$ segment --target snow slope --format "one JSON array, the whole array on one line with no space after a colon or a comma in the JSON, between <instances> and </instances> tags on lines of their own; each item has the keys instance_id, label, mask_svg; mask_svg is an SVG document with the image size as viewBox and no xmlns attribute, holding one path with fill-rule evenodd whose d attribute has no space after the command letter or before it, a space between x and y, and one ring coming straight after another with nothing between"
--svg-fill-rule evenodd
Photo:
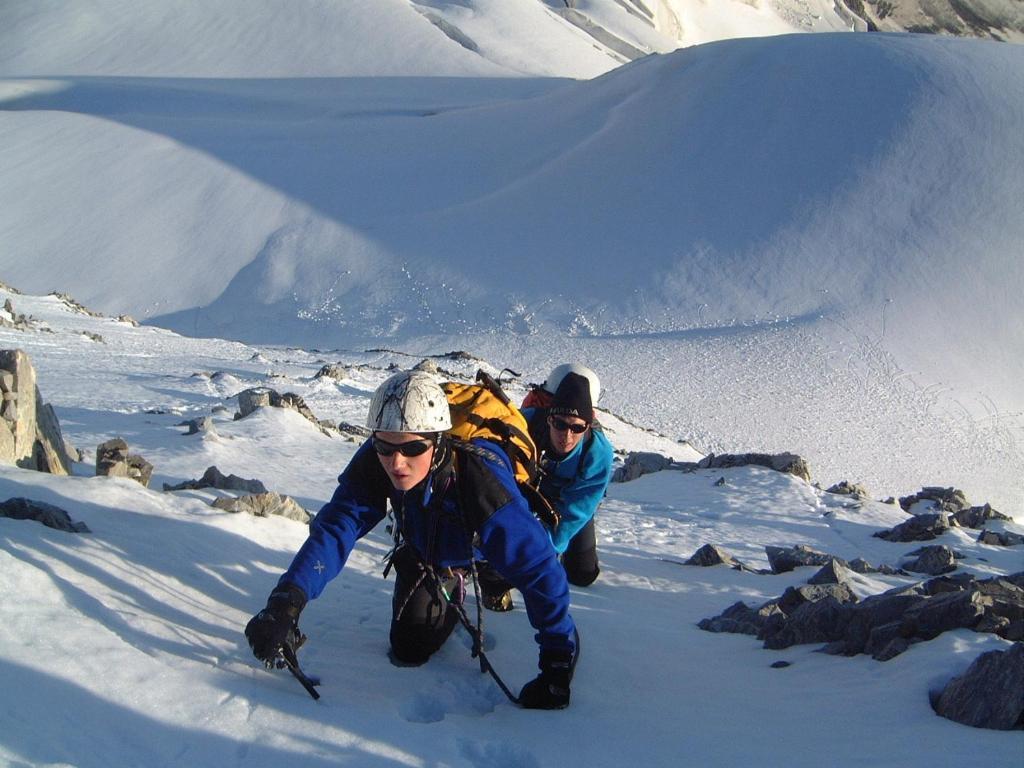
<instances>
[{"instance_id":1,"label":"snow slope","mask_svg":"<svg viewBox=\"0 0 1024 768\"><path fill-rule=\"evenodd\" d=\"M612 487L598 517L603 574L590 589L572 589L573 608L585 645L568 711L549 713L515 710L469 656L468 639L460 629L429 664L415 669L392 667L385 658L392 583L380 577L387 536L378 530L364 540L340 577L302 615L309 641L299 655L306 670L322 678L322 699L315 703L285 671L268 672L252 661L241 631L306 535L304 525L281 519L259 519L213 510L211 491L159 492L160 483L196 478L213 462L224 472L258 478L313 510L325 501L356 444L325 436L297 414L269 409L235 422L233 394L253 384L302 393L320 418L358 420L389 364L415 359L384 351L333 355L183 337L164 330L80 314L57 298L2 294L36 320L32 331L0 328L0 347L19 346L32 355L44 399L54 403L66 435L90 456L95 443L118 434L157 466L151 490L124 479L93 477L89 460L66 479L0 465L0 497L25 496L61 506L92 532L72 535L29 522L0 519L0 675L0 763L11 766L340 766L587 766L598 765L817 766L825 753L831 765L974 765L981 753L994 765L1013 765L1021 751L1021 733L970 729L933 715L927 693L964 670L978 654L1008 645L994 636L959 631L919 644L890 662L827 656L808 645L767 652L751 637L703 633L694 624L739 600L757 604L812 576L813 568L775 576L677 565L705 543L716 542L755 568L767 565L763 546L802 543L844 557L893 564L917 544L892 544L870 535L907 517L896 506L827 494L793 477L758 468L661 473ZM523 610L485 616L490 660L515 689L534 674L536 649ZM984 576L1020 570L1020 551L979 545L967 531L953 530L940 540L965 553L961 569ZM692 451L605 415L616 448L668 450L692 458ZM912 579L865 575L854 586L863 597ZM180 421L213 413L217 435L185 435ZM341 382L313 377L323 362L345 362L349 373ZM439 358L439 365L470 374L474 361Z\"/></svg>"},{"instance_id":2,"label":"snow slope","mask_svg":"<svg viewBox=\"0 0 1024 768\"><path fill-rule=\"evenodd\" d=\"M710 451L791 450L806 456L818 481L860 480L880 497L910 493L925 485L957 485L975 499L1012 512L1024 506L1024 288L1019 245L1024 239L1024 48L994 43L900 35L822 34L726 41L648 57L583 83L549 76L585 77L616 65L588 36L582 48L570 46L556 3L384 3L245 4L180 4L4 5L0 36L0 278L37 294L56 288L112 315L127 312L188 334L308 347L357 349L385 346L424 354L462 347L539 382L554 363L580 358L592 363L606 381L607 405L629 419ZM499 53L480 55L443 32L436 15ZM612 5L580 2L576 10L611 19ZM521 50L528 38L542 51L529 66Z\"/></svg>"},{"instance_id":3,"label":"snow slope","mask_svg":"<svg viewBox=\"0 0 1024 768\"><path fill-rule=\"evenodd\" d=\"M773 0L769 2L670 0L377 0L371 3L349 0L281 2L274 0L227 0L198 4L182 0L97 0L87 3L36 0L0 5L0 74L33 76L264 77L450 75L592 77L645 54L721 39L805 31L839 31L853 28L828 0Z\"/></svg>"}]
</instances>

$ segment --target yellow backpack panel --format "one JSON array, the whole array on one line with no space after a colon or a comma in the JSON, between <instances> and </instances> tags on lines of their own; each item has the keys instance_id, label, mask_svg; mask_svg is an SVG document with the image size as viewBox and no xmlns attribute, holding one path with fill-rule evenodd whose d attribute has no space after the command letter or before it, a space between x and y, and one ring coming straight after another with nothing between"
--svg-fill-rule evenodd
<instances>
[{"instance_id":1,"label":"yellow backpack panel","mask_svg":"<svg viewBox=\"0 0 1024 768\"><path fill-rule=\"evenodd\" d=\"M445 382L441 386L449 402L452 424L448 434L456 439L468 442L475 438L481 438L499 445L511 460L517 484L536 515L551 528L557 525L557 513L537 490L538 466L538 451L530 435L526 419L489 374L481 370L476 375L476 383Z\"/></svg>"}]
</instances>

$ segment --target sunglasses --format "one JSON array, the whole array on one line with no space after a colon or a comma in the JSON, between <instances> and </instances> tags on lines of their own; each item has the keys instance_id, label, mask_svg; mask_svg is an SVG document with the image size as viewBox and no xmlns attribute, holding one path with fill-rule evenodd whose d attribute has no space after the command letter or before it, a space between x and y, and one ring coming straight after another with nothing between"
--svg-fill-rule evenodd
<instances>
[{"instance_id":1,"label":"sunglasses","mask_svg":"<svg viewBox=\"0 0 1024 768\"><path fill-rule=\"evenodd\" d=\"M570 431L574 434L581 434L586 431L589 425L585 423L584 424L570 423L558 417L549 417L549 425L558 432Z\"/></svg>"},{"instance_id":2,"label":"sunglasses","mask_svg":"<svg viewBox=\"0 0 1024 768\"><path fill-rule=\"evenodd\" d=\"M396 452L405 457L414 457L419 456L427 452L434 444L423 440L415 440L398 444L389 442L375 436L372 439L372 445L376 453L384 457L392 457Z\"/></svg>"}]
</instances>

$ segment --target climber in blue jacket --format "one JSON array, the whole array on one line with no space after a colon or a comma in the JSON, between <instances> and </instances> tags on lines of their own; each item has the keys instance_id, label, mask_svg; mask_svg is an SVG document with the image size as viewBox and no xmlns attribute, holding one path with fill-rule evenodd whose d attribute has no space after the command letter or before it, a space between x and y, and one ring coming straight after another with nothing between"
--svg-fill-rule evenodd
<instances>
[{"instance_id":1,"label":"climber in blue jacket","mask_svg":"<svg viewBox=\"0 0 1024 768\"><path fill-rule=\"evenodd\" d=\"M559 554L569 582L577 586L590 586L600 574L594 517L611 480L614 459L612 446L594 417L593 402L600 393L600 381L592 370L579 364L565 364L555 367L542 386L532 389L524 401L522 411L527 420L530 434L538 450L541 473L540 491L559 513L559 523L549 534L553 547ZM485 566L480 572L484 606L493 611L508 611L514 607L511 592L512 585L498 573Z\"/></svg>"},{"instance_id":2,"label":"climber in blue jacket","mask_svg":"<svg viewBox=\"0 0 1024 768\"><path fill-rule=\"evenodd\" d=\"M451 441L444 432L451 427L448 402L439 384L427 373L416 371L394 374L376 390L366 424L373 431L340 477L334 496L313 519L309 535L260 612L247 625L245 633L255 656L269 666L275 663L306 602L319 596L328 582L340 573L356 542L385 518L389 501L393 511L396 546L390 565L396 571L390 638L392 659L402 665L420 665L442 646L458 622L465 582L476 560L483 558L522 594L539 649L539 675L523 687L517 701L526 708L555 709L569 705L571 681L578 652L578 635L569 611L568 583L549 538L517 488L510 461L498 446L480 439L464 444Z\"/></svg>"},{"instance_id":3,"label":"climber in blue jacket","mask_svg":"<svg viewBox=\"0 0 1024 768\"><path fill-rule=\"evenodd\" d=\"M522 411L528 422L530 433L538 449L542 474L540 490L559 512L560 522L551 534L552 543L561 556L571 584L588 587L599 575L594 516L612 478L613 449L595 417L593 405L600 395L600 383L596 374L588 367L574 363L555 367L542 385L528 395Z\"/></svg>"}]
</instances>

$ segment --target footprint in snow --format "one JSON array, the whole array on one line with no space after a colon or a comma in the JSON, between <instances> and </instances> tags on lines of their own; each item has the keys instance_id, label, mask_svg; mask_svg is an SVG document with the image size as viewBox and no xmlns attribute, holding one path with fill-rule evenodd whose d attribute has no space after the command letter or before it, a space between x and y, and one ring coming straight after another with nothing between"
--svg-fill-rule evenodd
<instances>
[{"instance_id":1,"label":"footprint in snow","mask_svg":"<svg viewBox=\"0 0 1024 768\"><path fill-rule=\"evenodd\" d=\"M504 699L503 694L491 682L489 677L481 675L476 679L454 679L438 677L433 688L420 691L414 695L400 707L400 715L409 722L420 723L434 723L443 721L448 714L483 716L494 711L497 704Z\"/></svg>"},{"instance_id":2,"label":"footprint in snow","mask_svg":"<svg viewBox=\"0 0 1024 768\"><path fill-rule=\"evenodd\" d=\"M475 741L468 739L458 739L459 753L476 768L538 768L541 764L535 755L519 743L512 741Z\"/></svg>"}]
</instances>

